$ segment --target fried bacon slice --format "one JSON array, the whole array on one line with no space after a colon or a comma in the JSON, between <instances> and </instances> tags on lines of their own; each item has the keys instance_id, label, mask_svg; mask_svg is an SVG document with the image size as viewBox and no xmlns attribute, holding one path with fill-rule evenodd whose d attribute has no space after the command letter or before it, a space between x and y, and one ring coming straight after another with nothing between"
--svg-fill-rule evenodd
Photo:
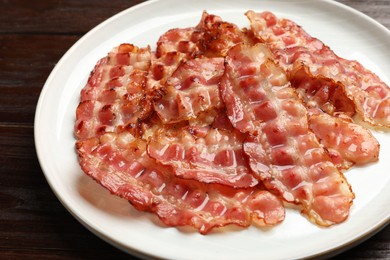
<instances>
[{"instance_id":1,"label":"fried bacon slice","mask_svg":"<svg viewBox=\"0 0 390 260\"><path fill-rule=\"evenodd\" d=\"M212 57L225 57L229 49L235 45L241 43L253 44L257 39L251 34L247 30L242 30L235 24L223 21L221 17L203 12L202 18L200 22L197 27L202 31L202 35L201 42L203 46L203 51L205 56Z\"/></svg>"},{"instance_id":2,"label":"fried bacon slice","mask_svg":"<svg viewBox=\"0 0 390 260\"><path fill-rule=\"evenodd\" d=\"M167 93L160 99L154 102L154 109L164 123L171 123L178 122L195 118L202 112L214 109L218 109L222 107L222 103L219 92L219 82L224 70L224 58L198 58L189 60L181 64L173 74L167 81L165 87Z\"/></svg>"},{"instance_id":3,"label":"fried bacon slice","mask_svg":"<svg viewBox=\"0 0 390 260\"><path fill-rule=\"evenodd\" d=\"M307 120L307 110L299 100L296 93L289 83L285 74L272 60L271 54L264 45L258 44L253 46L237 45L230 50L225 62L225 73L221 81L221 90L229 118L234 126L242 132L249 133L249 137L244 141L244 151L249 156L250 166L253 171L268 189L278 192L285 201L301 205L303 213L312 221L323 226L327 226L344 221L348 217L354 195L349 184L333 163L326 152L319 143L315 135L310 131Z\"/></svg>"},{"instance_id":4,"label":"fried bacon slice","mask_svg":"<svg viewBox=\"0 0 390 260\"><path fill-rule=\"evenodd\" d=\"M310 36L299 26L293 22L287 19L278 19L273 13L269 12L256 13L249 10L246 14L251 23L251 29L256 36L269 47L274 54L280 66L288 72L290 79L294 82L295 73L296 71L305 72L309 78L311 77L323 79L328 79L328 83L334 84L333 87L342 89L348 99L352 101L358 114L362 116L363 120L377 126L390 127L390 88L376 75L372 72L366 69L358 62L341 58L319 40ZM317 83L318 91L321 93L324 86ZM304 66L303 71L301 70L300 66Z\"/></svg>"},{"instance_id":5,"label":"fried bacon slice","mask_svg":"<svg viewBox=\"0 0 390 260\"><path fill-rule=\"evenodd\" d=\"M157 47L156 52L151 55L151 65L146 85L147 93L157 100L166 93L165 86L167 80L179 66L183 62L196 57L200 55L202 51L200 40L202 36L202 32L196 27L192 27L188 28L178 28L169 30L160 37L157 43Z\"/></svg>"},{"instance_id":6,"label":"fried bacon slice","mask_svg":"<svg viewBox=\"0 0 390 260\"><path fill-rule=\"evenodd\" d=\"M171 168L158 164L146 154L146 141L136 138L127 131L119 133L110 133L77 142L77 149L80 160L80 164L85 173L90 176L115 195L126 198L137 210L151 212L157 215L166 226L192 226L202 234L206 234L214 228L231 224L246 227L252 224L263 225L275 225L284 219L285 212L281 201L274 195L257 187L248 189L234 189L226 186L213 184L205 184L190 180L185 180L175 177L172 173Z\"/></svg>"},{"instance_id":7,"label":"fried bacon slice","mask_svg":"<svg viewBox=\"0 0 390 260\"><path fill-rule=\"evenodd\" d=\"M309 70L307 66L301 64L288 73L288 77L293 87L296 88L300 98L304 101L306 108L318 108L330 115L336 115L342 113L347 116L352 117L355 113L355 105L352 100L349 99L344 90L344 86L340 82L336 82L332 79L320 76L314 76Z\"/></svg>"},{"instance_id":8,"label":"fried bacon slice","mask_svg":"<svg viewBox=\"0 0 390 260\"><path fill-rule=\"evenodd\" d=\"M335 165L340 169L348 169L354 164L361 165L378 161L380 144L368 129L356 124L348 117L341 115L337 117L334 117L317 110L310 110L309 117L309 126L310 128L320 140L321 144L325 146Z\"/></svg>"},{"instance_id":9,"label":"fried bacon slice","mask_svg":"<svg viewBox=\"0 0 390 260\"><path fill-rule=\"evenodd\" d=\"M130 44L122 44L115 48L105 57L99 60L91 74L86 85L81 92L81 99L76 111L75 135L79 139L85 139L101 135L107 132L114 132L122 129L131 128L135 129L140 120L147 118L150 114L152 110L152 105L150 99L145 95L144 86L150 63L150 48L139 48Z\"/></svg>"},{"instance_id":10,"label":"fried bacon slice","mask_svg":"<svg viewBox=\"0 0 390 260\"><path fill-rule=\"evenodd\" d=\"M162 164L172 166L176 176L187 179L194 179L204 183L217 183L222 184L236 188L243 188L252 187L258 184L257 179L252 175L242 147L244 137L240 132L214 128L207 126L200 127L196 126L185 126L181 127L173 126L167 126L159 129L155 132L148 146L148 154Z\"/></svg>"}]
</instances>

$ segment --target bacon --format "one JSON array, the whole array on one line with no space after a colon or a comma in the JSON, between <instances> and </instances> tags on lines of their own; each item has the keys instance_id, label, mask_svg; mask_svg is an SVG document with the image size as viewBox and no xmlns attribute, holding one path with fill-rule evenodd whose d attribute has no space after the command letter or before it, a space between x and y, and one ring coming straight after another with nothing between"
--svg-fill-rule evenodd
<instances>
[{"instance_id":1,"label":"bacon","mask_svg":"<svg viewBox=\"0 0 390 260\"><path fill-rule=\"evenodd\" d=\"M204 55L214 57L225 57L229 49L235 45L241 43L245 43L252 44L256 39L246 31L241 30L237 25L222 20L221 17L203 12L202 18L200 22L197 27L202 31L203 35L201 39L202 44L204 47Z\"/></svg>"},{"instance_id":2,"label":"bacon","mask_svg":"<svg viewBox=\"0 0 390 260\"><path fill-rule=\"evenodd\" d=\"M202 48L200 41L202 34L200 30L195 27L183 28L172 29L168 31L160 37L157 43L157 48L156 53L152 55L150 71L148 75L147 84L146 88L148 93L154 97L157 100L166 93L164 86L168 78L169 78L182 62L193 58L200 55Z\"/></svg>"},{"instance_id":3,"label":"bacon","mask_svg":"<svg viewBox=\"0 0 390 260\"><path fill-rule=\"evenodd\" d=\"M196 127L192 126L174 127L169 126L158 129L155 133L148 146L148 154L162 164L172 166L176 176L187 179L193 179L205 183L217 183L227 185L236 188L243 188L252 187L258 184L256 178L252 175L242 147L243 137L239 132L207 127Z\"/></svg>"},{"instance_id":4,"label":"bacon","mask_svg":"<svg viewBox=\"0 0 390 260\"><path fill-rule=\"evenodd\" d=\"M284 208L280 200L269 192L258 188L242 189L234 189L221 185L203 184L195 181L185 180L175 177L169 167L159 165L146 154L146 142L133 136L128 131L124 131L119 134L115 133L107 133L97 138L93 138L76 142L81 166L84 171L112 193L128 200L137 210L151 212L157 215L166 226L192 226L202 234L206 234L214 228L232 224L245 227L251 224L263 225L275 225L284 219Z\"/></svg>"},{"instance_id":5,"label":"bacon","mask_svg":"<svg viewBox=\"0 0 390 260\"><path fill-rule=\"evenodd\" d=\"M321 144L325 146L335 165L340 169L347 169L354 164L359 165L375 162L378 161L380 145L370 131L363 127L354 123L350 118L341 115L338 117L333 117L325 113L318 111L310 111L309 122L309 126L310 128L320 140Z\"/></svg>"},{"instance_id":6,"label":"bacon","mask_svg":"<svg viewBox=\"0 0 390 260\"><path fill-rule=\"evenodd\" d=\"M331 80L335 84L341 84L341 87L348 99L352 101L358 114L362 116L363 120L374 125L390 127L390 88L372 72L364 68L359 62L343 59L336 55L329 47L325 45L319 40L310 36L299 26L290 20L284 19L279 19L273 14L269 12L257 13L249 10L246 14L250 21L252 30L256 36L260 38L271 49L279 63L290 75L289 77L294 80L294 73L300 66L304 66L308 77L323 78ZM316 83L320 90L323 86L320 84Z\"/></svg>"},{"instance_id":7,"label":"bacon","mask_svg":"<svg viewBox=\"0 0 390 260\"><path fill-rule=\"evenodd\" d=\"M345 92L344 87L340 82L336 82L332 79L319 76L312 75L308 68L304 65L300 65L288 73L288 77L293 87L297 89L300 97L304 102L307 108L318 108L330 115L336 115L342 113L351 117L356 113L355 105L352 100L349 99Z\"/></svg>"},{"instance_id":8,"label":"bacon","mask_svg":"<svg viewBox=\"0 0 390 260\"><path fill-rule=\"evenodd\" d=\"M303 213L312 221L320 225L327 226L344 221L348 216L354 195L344 176L340 173L318 141L315 135L310 131L307 120L307 110L299 100L282 69L276 66L272 60L272 56L265 46L258 44L254 46L238 45L230 50L225 62L225 73L221 81L221 90L229 118L234 126L241 131L250 134L244 143L244 151L249 157L250 167L267 188L280 194L284 200L301 205Z\"/></svg>"},{"instance_id":9,"label":"bacon","mask_svg":"<svg viewBox=\"0 0 390 260\"><path fill-rule=\"evenodd\" d=\"M150 64L150 52L149 48L139 48L130 44L121 44L110 52L107 57L103 58L98 62L90 76L86 85L81 92L81 99L76 112L75 134L78 139L85 139L101 135L107 132L113 132L128 128L135 128L139 121L148 117L152 110L151 100L145 95L144 86L146 77Z\"/></svg>"},{"instance_id":10,"label":"bacon","mask_svg":"<svg viewBox=\"0 0 390 260\"><path fill-rule=\"evenodd\" d=\"M167 81L166 86L167 94L154 103L154 108L157 113L164 123L171 123L196 118L202 112L217 108L221 108L222 105L219 94L219 82L224 70L223 58L202 58L198 59L193 59L186 62L179 66L179 67Z\"/></svg>"},{"instance_id":11,"label":"bacon","mask_svg":"<svg viewBox=\"0 0 390 260\"><path fill-rule=\"evenodd\" d=\"M257 65L246 54L239 51L242 47L241 45L239 48L231 48L236 51L232 51L225 61L225 73L221 80L221 92L222 98L226 105L228 117L234 127L244 133L256 134L260 123L259 118L263 120L270 120L276 117L276 113L271 102L266 101L262 102L266 98L266 94L262 88L258 87L258 83L252 75L258 71ZM276 85L279 81L285 84L287 80L284 74L278 71L278 73L272 78L268 80ZM271 57L272 54L264 47L260 48L265 57ZM232 65L226 64L226 62L232 62L235 61L234 68L240 68L239 74L234 72ZM237 83L238 85L232 85L235 81L235 77L242 77L242 80ZM258 104L260 102L262 103L254 109L254 105ZM259 49L262 45L256 45ZM233 54L237 56L233 60Z\"/></svg>"}]
</instances>

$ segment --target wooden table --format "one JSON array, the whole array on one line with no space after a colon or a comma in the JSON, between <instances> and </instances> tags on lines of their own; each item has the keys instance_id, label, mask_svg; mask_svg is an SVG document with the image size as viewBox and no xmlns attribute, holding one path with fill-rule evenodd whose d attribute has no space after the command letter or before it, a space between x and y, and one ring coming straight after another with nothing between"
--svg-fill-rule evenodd
<instances>
[{"instance_id":1,"label":"wooden table","mask_svg":"<svg viewBox=\"0 0 390 260\"><path fill-rule=\"evenodd\" d=\"M39 95L46 79L56 63L67 50L90 29L111 16L142 1L108 0L42 0L38 1L22 0L2 0L0 4L0 206L0 259L93 259L97 258L122 259L129 258L129 256L96 237L71 216L54 195L46 181L39 165L34 145L33 132L34 113ZM341 259L367 259L390 258L390 225L373 237L337 257ZM344 3L369 15L390 29L390 0L340 0Z\"/></svg>"}]
</instances>

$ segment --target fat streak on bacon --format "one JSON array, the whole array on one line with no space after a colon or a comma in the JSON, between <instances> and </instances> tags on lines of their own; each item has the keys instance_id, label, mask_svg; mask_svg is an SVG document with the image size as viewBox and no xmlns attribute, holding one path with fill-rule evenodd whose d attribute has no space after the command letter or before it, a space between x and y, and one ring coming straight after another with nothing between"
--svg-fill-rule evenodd
<instances>
[{"instance_id":1,"label":"fat streak on bacon","mask_svg":"<svg viewBox=\"0 0 390 260\"><path fill-rule=\"evenodd\" d=\"M246 14L250 21L253 33L271 49L279 63L288 73L292 73L304 65L309 77L326 78L332 80L335 84L339 84L347 97L354 103L356 111L361 115L364 120L374 125L390 127L390 88L376 75L362 66L359 62L345 59L338 56L327 46L317 39L312 37L299 26L290 20L281 18L279 20L273 13L269 12L256 13L250 10ZM289 76L293 79L293 74Z\"/></svg>"},{"instance_id":2,"label":"fat streak on bacon","mask_svg":"<svg viewBox=\"0 0 390 260\"><path fill-rule=\"evenodd\" d=\"M276 66L268 49L264 45L258 44L253 46L237 45L230 50L226 59L225 73L221 81L222 97L226 105L229 118L234 126L241 131L250 134L244 144L244 151L249 157L250 165L255 174L261 179L266 187L279 193L284 200L301 205L302 211L311 220L320 225L326 226L342 222L347 218L354 195L344 176L340 173L327 154L318 142L316 136L310 131L307 120L307 110L299 100L297 95L291 86L282 70Z\"/></svg>"}]
</instances>

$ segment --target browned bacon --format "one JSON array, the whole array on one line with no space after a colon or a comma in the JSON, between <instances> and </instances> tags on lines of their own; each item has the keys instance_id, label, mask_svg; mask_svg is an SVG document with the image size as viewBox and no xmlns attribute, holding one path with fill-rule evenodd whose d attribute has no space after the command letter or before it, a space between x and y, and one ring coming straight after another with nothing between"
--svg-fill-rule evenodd
<instances>
[{"instance_id":1,"label":"browned bacon","mask_svg":"<svg viewBox=\"0 0 390 260\"><path fill-rule=\"evenodd\" d=\"M144 90L144 86L148 69L150 65L150 52L149 48L139 48L130 44L122 44L115 48L104 58L98 62L90 76L86 85L81 92L81 100L76 112L75 134L78 139L84 139L100 135L109 132L114 132L126 128L133 128L138 124L139 120L146 118L151 112L152 108L150 100L146 96Z\"/></svg>"},{"instance_id":2,"label":"browned bacon","mask_svg":"<svg viewBox=\"0 0 390 260\"><path fill-rule=\"evenodd\" d=\"M333 117L320 111L315 111L311 110L309 118L309 126L311 129L320 140L321 144L325 146L335 165L340 169L347 169L354 164L361 165L377 161L379 154L379 149L380 145L370 131L363 127L354 123L350 118L341 115L338 117Z\"/></svg>"},{"instance_id":3,"label":"browned bacon","mask_svg":"<svg viewBox=\"0 0 390 260\"><path fill-rule=\"evenodd\" d=\"M235 45L241 43L252 43L256 39L246 31L241 30L237 25L224 21L218 16L204 12L201 21L197 27L203 32L202 36L201 41L204 48L204 55L214 57L216 56L221 57L225 57L229 49Z\"/></svg>"},{"instance_id":4,"label":"browned bacon","mask_svg":"<svg viewBox=\"0 0 390 260\"><path fill-rule=\"evenodd\" d=\"M390 127L390 88L372 72L364 68L359 62L343 59L336 55L329 47L325 45L319 40L310 36L299 26L293 22L287 19L279 19L273 14L269 12L257 13L249 10L246 14L250 21L252 30L256 36L260 38L272 51L281 66L290 74L289 77L294 81L294 72L300 69L299 67L304 66L308 77L322 78L329 79L327 83L339 84L332 87L341 87L346 96L354 103L356 111L362 116L364 120L372 124L381 126ZM324 86L321 84L317 84L318 90L321 93Z\"/></svg>"},{"instance_id":5,"label":"browned bacon","mask_svg":"<svg viewBox=\"0 0 390 260\"><path fill-rule=\"evenodd\" d=\"M84 171L112 193L128 200L136 209L154 213L168 226L192 226L203 234L210 232L213 228L233 224L245 227L251 224L266 225L275 225L284 219L284 208L281 201L269 192L258 188L244 189L235 189L220 185L203 184L195 181L181 179L174 176L170 167L159 165L146 154L146 142L133 136L128 131L124 131L119 134L113 133L108 133L97 138L93 138L77 142L77 150L79 154L80 164Z\"/></svg>"},{"instance_id":6,"label":"browned bacon","mask_svg":"<svg viewBox=\"0 0 390 260\"><path fill-rule=\"evenodd\" d=\"M177 122L190 119L195 118L202 112L223 106L219 94L219 82L224 70L223 58L199 58L190 60L180 65L170 78L169 76L165 86L166 94L154 103L154 109L164 123L168 123Z\"/></svg>"},{"instance_id":7,"label":"browned bacon","mask_svg":"<svg viewBox=\"0 0 390 260\"><path fill-rule=\"evenodd\" d=\"M157 51L152 55L150 71L147 82L147 92L156 99L158 99L166 93L164 86L168 78L169 78L182 62L195 57L200 54L202 47L200 43L200 39L202 35L201 31L195 27L183 28L172 29L168 31L160 37L157 43Z\"/></svg>"},{"instance_id":8,"label":"browned bacon","mask_svg":"<svg viewBox=\"0 0 390 260\"><path fill-rule=\"evenodd\" d=\"M238 45L230 50L226 59L225 73L221 81L222 98L225 102L229 118L234 126L241 131L251 134L244 143L244 151L249 157L251 169L263 182L266 187L279 193L286 201L302 205L302 211L311 220L320 225L326 226L342 222L347 218L354 196L348 183L332 162L330 158L318 142L316 137L309 129L307 118L307 110L299 100L296 93L289 83L285 74L271 59L271 55L265 46L258 44L254 46Z\"/></svg>"},{"instance_id":9,"label":"browned bacon","mask_svg":"<svg viewBox=\"0 0 390 260\"><path fill-rule=\"evenodd\" d=\"M339 82L334 81L333 79L312 75L306 65L299 65L288 73L290 81L293 87L297 89L300 97L304 102L307 108L318 108L330 115L336 115L341 112L346 115L352 117L355 113L355 106L352 100L349 99L344 90L344 86Z\"/></svg>"},{"instance_id":10,"label":"browned bacon","mask_svg":"<svg viewBox=\"0 0 390 260\"><path fill-rule=\"evenodd\" d=\"M204 183L217 183L239 188L253 187L259 183L251 173L246 157L242 148L243 138L242 134L236 131L229 131L224 129L212 128L207 126L203 127L186 126L180 127L167 126L157 130L148 146L148 154L159 162L165 165L171 165L175 171L175 175L187 179L194 179Z\"/></svg>"}]
</instances>

